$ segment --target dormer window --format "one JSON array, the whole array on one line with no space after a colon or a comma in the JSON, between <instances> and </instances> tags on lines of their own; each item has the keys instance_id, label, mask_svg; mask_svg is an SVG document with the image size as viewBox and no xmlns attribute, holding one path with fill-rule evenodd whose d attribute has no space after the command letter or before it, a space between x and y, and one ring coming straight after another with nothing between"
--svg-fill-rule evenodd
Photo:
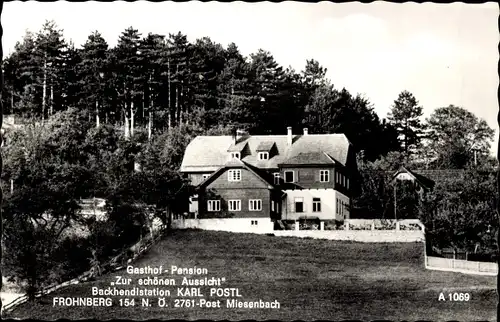
<instances>
[{"instance_id":1,"label":"dormer window","mask_svg":"<svg viewBox=\"0 0 500 322\"><path fill-rule=\"evenodd\" d=\"M240 152L231 152L231 158L240 159Z\"/></svg>"},{"instance_id":2,"label":"dormer window","mask_svg":"<svg viewBox=\"0 0 500 322\"><path fill-rule=\"evenodd\" d=\"M269 158L269 153L267 152L259 152L258 155L258 160L268 160Z\"/></svg>"}]
</instances>

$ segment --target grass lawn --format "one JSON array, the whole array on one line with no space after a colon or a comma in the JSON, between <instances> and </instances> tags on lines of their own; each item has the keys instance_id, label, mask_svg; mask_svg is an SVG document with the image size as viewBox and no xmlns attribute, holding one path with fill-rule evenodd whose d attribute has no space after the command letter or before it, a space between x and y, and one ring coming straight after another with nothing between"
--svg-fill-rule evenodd
<instances>
[{"instance_id":1,"label":"grass lawn","mask_svg":"<svg viewBox=\"0 0 500 322\"><path fill-rule=\"evenodd\" d=\"M146 275L129 275L124 271L115 272L101 277L95 281L74 285L57 291L33 303L23 304L3 318L33 318L46 320L65 319L131 319L135 320L154 319L186 319L241 320L245 319L310 320L378 319L399 320L496 320L496 277L476 276L457 273L424 270L423 243L396 243L378 244L290 238L207 231L188 230L173 232L133 265L137 267L156 266L202 267L208 269L208 277L225 277L226 281L222 287L238 288L243 301L261 300L266 301L278 300L282 306L278 309L225 308L225 298L221 300L222 308L172 308L176 295L176 287L180 287L181 277L175 277L178 286L162 286L172 292L169 307L158 308L156 298L151 297L152 307L142 307L140 298L136 296L135 307L119 307L119 297L113 297L113 307L74 307L52 306L52 297L92 297L91 286L108 287L118 274L134 279L131 286L120 286L127 289L137 285L137 279ZM455 302L447 300L450 292L469 293L470 301ZM441 291L445 294L447 302L437 301ZM202 286L206 298L210 299L208 292L209 286Z\"/></svg>"}]
</instances>

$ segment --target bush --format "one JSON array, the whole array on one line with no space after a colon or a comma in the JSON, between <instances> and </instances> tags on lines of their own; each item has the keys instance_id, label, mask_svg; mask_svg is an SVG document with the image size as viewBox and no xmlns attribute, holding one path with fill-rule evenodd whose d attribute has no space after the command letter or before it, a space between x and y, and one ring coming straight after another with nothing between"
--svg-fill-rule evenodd
<instances>
[{"instance_id":1,"label":"bush","mask_svg":"<svg viewBox=\"0 0 500 322\"><path fill-rule=\"evenodd\" d=\"M60 242L55 251L53 259L58 263L59 271L57 275L58 281L63 281L71 279L85 272L89 267L91 255L90 243L87 238L77 237L67 238Z\"/></svg>"},{"instance_id":2,"label":"bush","mask_svg":"<svg viewBox=\"0 0 500 322\"><path fill-rule=\"evenodd\" d=\"M13 220L6 222L4 242L5 249L4 254L4 263L12 272L17 280L25 282L24 290L30 299L34 299L36 292L42 288L51 284L58 280L58 275L61 269L58 265L57 261L53 256L57 247L57 237L50 231L36 226L26 217L17 216Z\"/></svg>"}]
</instances>

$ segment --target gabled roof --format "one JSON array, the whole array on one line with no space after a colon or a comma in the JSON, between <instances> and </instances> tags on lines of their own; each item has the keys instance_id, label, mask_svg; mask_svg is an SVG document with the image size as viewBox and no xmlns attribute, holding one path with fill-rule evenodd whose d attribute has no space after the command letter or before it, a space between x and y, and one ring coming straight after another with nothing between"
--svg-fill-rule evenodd
<instances>
[{"instance_id":1,"label":"gabled roof","mask_svg":"<svg viewBox=\"0 0 500 322\"><path fill-rule=\"evenodd\" d=\"M396 180L396 177L401 173L406 173L410 175L421 187L428 190L433 188L435 184L436 183L432 180L422 175L410 170L403 166L393 175L393 180Z\"/></svg>"},{"instance_id":2,"label":"gabled roof","mask_svg":"<svg viewBox=\"0 0 500 322\"><path fill-rule=\"evenodd\" d=\"M311 153L326 161L320 154L325 153L330 157L342 164L346 166L349 150L353 147L344 134L311 134L307 135L294 135L291 147L287 145L287 135L263 135L247 136L233 146L239 146L247 143L248 155L243 156L242 161L255 167L263 169L277 169L279 164L303 154ZM215 171L224 165L228 157L228 151L233 145L234 141L233 137L229 136L198 136L190 142L186 149L180 170L182 172L192 172ZM266 146L269 142L273 142L276 150L276 154L271 156L268 160L258 160L257 155L257 150L261 145Z\"/></svg>"},{"instance_id":3,"label":"gabled roof","mask_svg":"<svg viewBox=\"0 0 500 322\"><path fill-rule=\"evenodd\" d=\"M273 178L270 177L267 173L240 160L235 158L233 158L227 162L214 173L209 177L203 181L198 185L198 189L205 186L220 176L224 172L228 169L241 168L246 169L253 174L264 183L268 186L269 189L273 189L276 188L273 182Z\"/></svg>"}]
</instances>

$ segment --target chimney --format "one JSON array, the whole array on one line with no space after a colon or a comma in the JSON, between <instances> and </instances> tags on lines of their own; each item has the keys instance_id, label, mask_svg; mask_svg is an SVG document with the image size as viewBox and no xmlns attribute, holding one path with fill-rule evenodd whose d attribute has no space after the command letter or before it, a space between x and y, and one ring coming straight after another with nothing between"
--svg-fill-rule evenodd
<instances>
[{"instance_id":1,"label":"chimney","mask_svg":"<svg viewBox=\"0 0 500 322\"><path fill-rule=\"evenodd\" d=\"M308 135L308 128L303 128L303 134L304 136Z\"/></svg>"},{"instance_id":2,"label":"chimney","mask_svg":"<svg viewBox=\"0 0 500 322\"><path fill-rule=\"evenodd\" d=\"M292 127L288 126L290 127L287 127L287 145L290 146L292 145Z\"/></svg>"},{"instance_id":3,"label":"chimney","mask_svg":"<svg viewBox=\"0 0 500 322\"><path fill-rule=\"evenodd\" d=\"M245 130L237 129L239 130L236 130L235 144L242 138L246 136L247 134Z\"/></svg>"}]
</instances>

